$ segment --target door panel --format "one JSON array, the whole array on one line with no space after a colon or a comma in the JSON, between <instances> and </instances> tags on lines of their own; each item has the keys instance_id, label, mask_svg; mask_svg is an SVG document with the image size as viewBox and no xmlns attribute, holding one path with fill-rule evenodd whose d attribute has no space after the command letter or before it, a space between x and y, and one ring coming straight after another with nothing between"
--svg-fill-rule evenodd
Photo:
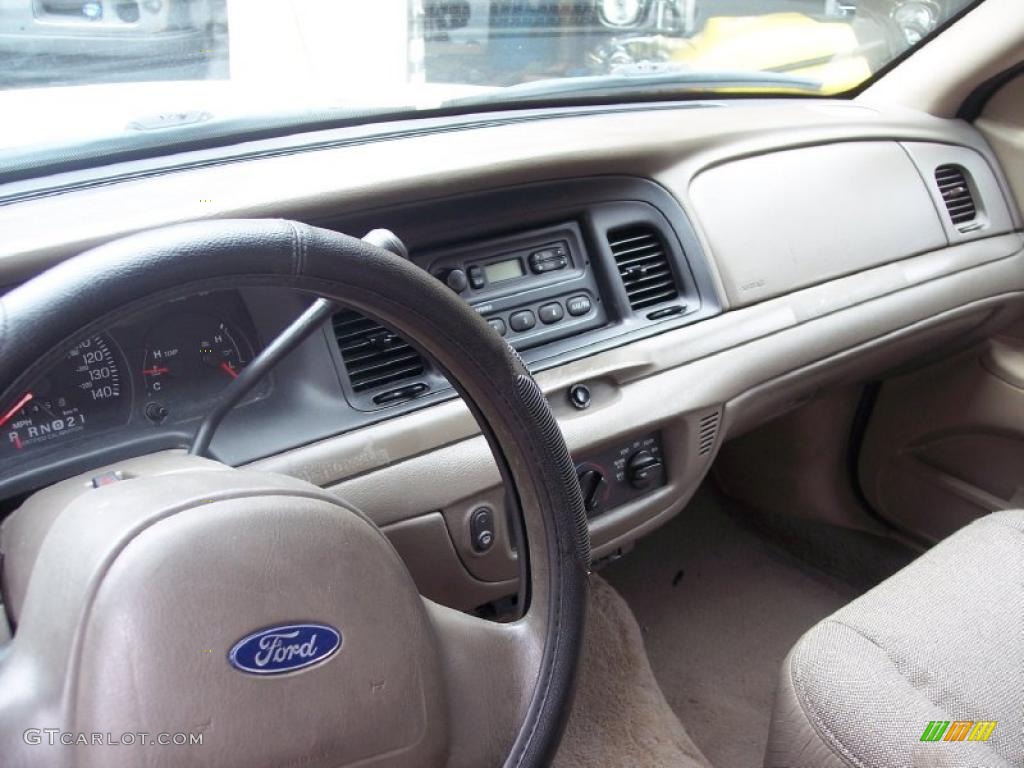
<instances>
[{"instance_id":1,"label":"door panel","mask_svg":"<svg viewBox=\"0 0 1024 768\"><path fill-rule=\"evenodd\" d=\"M880 389L861 448L859 467L861 487L874 508L893 523L935 542L971 521L992 511L1024 506L1024 323L1019 323L972 351L885 382Z\"/></svg>"}]
</instances>

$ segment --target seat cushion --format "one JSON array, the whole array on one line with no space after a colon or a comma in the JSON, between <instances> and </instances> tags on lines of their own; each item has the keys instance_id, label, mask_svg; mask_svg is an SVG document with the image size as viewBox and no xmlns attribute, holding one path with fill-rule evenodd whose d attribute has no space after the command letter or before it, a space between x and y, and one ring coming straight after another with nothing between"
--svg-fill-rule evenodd
<instances>
[{"instance_id":1,"label":"seat cushion","mask_svg":"<svg viewBox=\"0 0 1024 768\"><path fill-rule=\"evenodd\" d=\"M783 663L765 762L767 768L827 768L831 766L987 766L1024 765L1024 511L994 513L962 529L886 581L816 625L801 638ZM997 722L988 740L945 740L957 721ZM921 741L931 721L951 723L940 741Z\"/></svg>"}]
</instances>

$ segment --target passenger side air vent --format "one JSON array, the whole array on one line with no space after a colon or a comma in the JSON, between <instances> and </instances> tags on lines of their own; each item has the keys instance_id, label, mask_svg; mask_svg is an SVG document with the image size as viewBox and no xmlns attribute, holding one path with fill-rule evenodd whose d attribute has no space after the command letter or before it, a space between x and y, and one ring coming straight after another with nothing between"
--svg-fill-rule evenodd
<instances>
[{"instance_id":1,"label":"passenger side air vent","mask_svg":"<svg viewBox=\"0 0 1024 768\"><path fill-rule=\"evenodd\" d=\"M667 251L660 236L652 226L642 225L613 231L608 234L609 244L632 309L636 311L674 299L679 295L672 271L669 265Z\"/></svg>"},{"instance_id":2,"label":"passenger side air vent","mask_svg":"<svg viewBox=\"0 0 1024 768\"><path fill-rule=\"evenodd\" d=\"M351 310L342 310L333 316L333 327L338 346L348 374L352 390L358 393L386 386L400 384L424 375L426 368L422 356L395 333L386 329L359 313Z\"/></svg>"},{"instance_id":3,"label":"passenger side air vent","mask_svg":"<svg viewBox=\"0 0 1024 768\"><path fill-rule=\"evenodd\" d=\"M960 166L948 164L937 167L935 174L935 179L953 225L960 225L973 221L977 214L975 203L964 171Z\"/></svg>"},{"instance_id":4,"label":"passenger side air vent","mask_svg":"<svg viewBox=\"0 0 1024 768\"><path fill-rule=\"evenodd\" d=\"M701 417L698 427L698 455L703 456L708 455L714 447L717 437L720 420L720 412L714 412Z\"/></svg>"}]
</instances>

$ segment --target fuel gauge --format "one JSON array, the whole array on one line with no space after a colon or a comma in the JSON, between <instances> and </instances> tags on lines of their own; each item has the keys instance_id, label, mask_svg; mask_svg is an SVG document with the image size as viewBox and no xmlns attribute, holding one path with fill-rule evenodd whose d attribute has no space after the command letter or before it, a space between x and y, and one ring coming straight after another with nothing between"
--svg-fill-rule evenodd
<instances>
[{"instance_id":1,"label":"fuel gauge","mask_svg":"<svg viewBox=\"0 0 1024 768\"><path fill-rule=\"evenodd\" d=\"M205 404L217 396L239 373L251 359L252 347L242 334L222 320L212 315L189 313L164 318L151 329L146 339L142 373L148 396L146 414L152 421L162 421L170 411L178 414L202 411Z\"/></svg>"}]
</instances>

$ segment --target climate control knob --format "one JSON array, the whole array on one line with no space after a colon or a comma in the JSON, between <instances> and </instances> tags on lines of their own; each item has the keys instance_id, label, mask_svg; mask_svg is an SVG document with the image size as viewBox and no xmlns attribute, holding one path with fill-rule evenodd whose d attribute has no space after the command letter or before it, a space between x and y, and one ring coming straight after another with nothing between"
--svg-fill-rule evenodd
<instances>
[{"instance_id":1,"label":"climate control knob","mask_svg":"<svg viewBox=\"0 0 1024 768\"><path fill-rule=\"evenodd\" d=\"M603 509L608 496L609 488L608 480L600 469L592 467L584 467L579 470L578 477L584 502L585 510L589 516L599 514Z\"/></svg>"},{"instance_id":2,"label":"climate control knob","mask_svg":"<svg viewBox=\"0 0 1024 768\"><path fill-rule=\"evenodd\" d=\"M626 473L629 483L635 488L642 490L650 489L660 484L664 473L664 466L661 458L655 455L650 450L639 450L628 459L626 467Z\"/></svg>"}]
</instances>

